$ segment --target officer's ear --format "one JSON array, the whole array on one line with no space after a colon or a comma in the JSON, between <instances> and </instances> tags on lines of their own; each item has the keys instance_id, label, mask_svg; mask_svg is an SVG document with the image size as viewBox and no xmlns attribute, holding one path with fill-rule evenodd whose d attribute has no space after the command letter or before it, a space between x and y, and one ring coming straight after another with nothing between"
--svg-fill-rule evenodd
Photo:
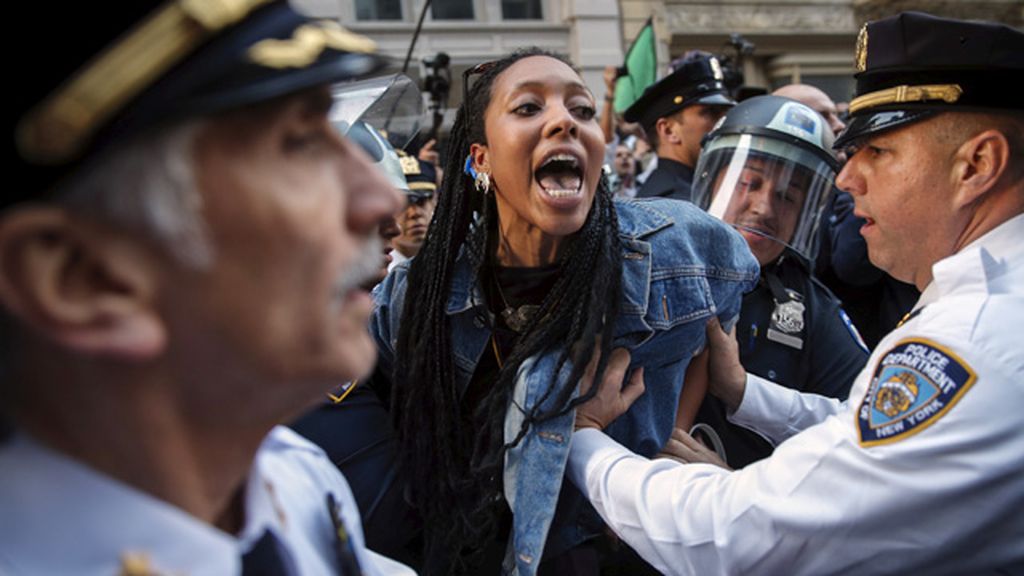
<instances>
[{"instance_id":1,"label":"officer's ear","mask_svg":"<svg viewBox=\"0 0 1024 576\"><path fill-rule=\"evenodd\" d=\"M29 330L77 354L135 360L151 359L163 351L166 339L164 326L155 309L157 270L152 248L130 235L112 230L108 227L68 213L57 206L37 205L16 208L0 216L0 303Z\"/></svg>"},{"instance_id":2,"label":"officer's ear","mask_svg":"<svg viewBox=\"0 0 1024 576\"><path fill-rule=\"evenodd\" d=\"M961 144L954 154L952 175L957 191L955 201L958 208L972 204L981 198L998 183L999 179L1008 173L1011 154L1009 143L1005 135L995 128L989 128L969 138Z\"/></svg>"},{"instance_id":3,"label":"officer's ear","mask_svg":"<svg viewBox=\"0 0 1024 576\"><path fill-rule=\"evenodd\" d=\"M672 115L660 118L656 122L655 127L658 137L658 143L681 144L681 139L674 127L679 123L675 114Z\"/></svg>"}]
</instances>

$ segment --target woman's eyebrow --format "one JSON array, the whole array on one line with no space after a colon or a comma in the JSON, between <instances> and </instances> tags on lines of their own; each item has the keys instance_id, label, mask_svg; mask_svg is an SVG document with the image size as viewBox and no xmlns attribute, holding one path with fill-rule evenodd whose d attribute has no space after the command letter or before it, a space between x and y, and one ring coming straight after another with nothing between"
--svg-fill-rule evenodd
<instances>
[{"instance_id":1,"label":"woman's eyebrow","mask_svg":"<svg viewBox=\"0 0 1024 576\"><path fill-rule=\"evenodd\" d=\"M552 83L538 80L524 80L512 86L511 93L527 90L536 90L546 88ZM587 86L581 82L577 81L570 81L562 83L566 90L577 91L581 91L591 96L592 94Z\"/></svg>"}]
</instances>

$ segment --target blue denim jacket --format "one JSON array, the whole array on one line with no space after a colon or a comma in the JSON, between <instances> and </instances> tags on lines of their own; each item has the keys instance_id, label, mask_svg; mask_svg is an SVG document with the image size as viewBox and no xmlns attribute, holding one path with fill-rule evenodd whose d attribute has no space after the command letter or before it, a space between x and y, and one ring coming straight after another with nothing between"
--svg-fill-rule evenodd
<instances>
[{"instance_id":1,"label":"blue denim jacket","mask_svg":"<svg viewBox=\"0 0 1024 576\"><path fill-rule=\"evenodd\" d=\"M745 241L730 228L689 203L673 200L653 199L616 203L624 256L621 313L617 322L615 347L629 348L632 366L643 366L646 391L625 415L609 426L607 432L635 452L649 456L655 454L670 437L685 371L691 358L704 347L706 320L716 314L727 328L738 318L742 294L754 288L760 270ZM506 573L534 575L546 545L550 554L561 552L596 534L600 525L594 512L574 488L561 489L574 421L574 412L533 426L519 444L506 453L503 488L514 518ZM459 388L464 391L492 334L473 306L486 307L467 257L458 259L447 309L452 328L452 345ZM392 362L405 293L407 264L403 262L374 293L378 304L372 327L380 349L380 360L388 370ZM521 367L505 424L506 442L514 439L527 412L537 403L559 358L556 352L528 359ZM558 379L566 383L571 367L564 367Z\"/></svg>"}]
</instances>

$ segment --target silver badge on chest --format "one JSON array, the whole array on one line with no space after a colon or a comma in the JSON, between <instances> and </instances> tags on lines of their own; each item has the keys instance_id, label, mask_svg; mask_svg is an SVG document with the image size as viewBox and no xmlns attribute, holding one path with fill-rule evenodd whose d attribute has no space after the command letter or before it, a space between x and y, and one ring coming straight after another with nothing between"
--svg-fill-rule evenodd
<instances>
[{"instance_id":1,"label":"silver badge on chest","mask_svg":"<svg viewBox=\"0 0 1024 576\"><path fill-rule=\"evenodd\" d=\"M798 333L802 331L804 327L804 319L805 305L801 302L795 300L782 303L777 302L771 318L772 327L789 334Z\"/></svg>"},{"instance_id":2,"label":"silver badge on chest","mask_svg":"<svg viewBox=\"0 0 1024 576\"><path fill-rule=\"evenodd\" d=\"M803 339L798 336L804 329L805 324L804 317L806 308L803 302L797 299L784 302L775 301L775 307L771 316L771 323L766 335L768 339L798 349L802 349Z\"/></svg>"}]
</instances>

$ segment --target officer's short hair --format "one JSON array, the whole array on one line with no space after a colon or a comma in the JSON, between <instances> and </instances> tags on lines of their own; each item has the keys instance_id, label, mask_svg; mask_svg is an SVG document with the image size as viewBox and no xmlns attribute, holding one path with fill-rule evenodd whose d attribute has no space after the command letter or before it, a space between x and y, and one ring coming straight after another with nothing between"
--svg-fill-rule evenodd
<instances>
[{"instance_id":1,"label":"officer's short hair","mask_svg":"<svg viewBox=\"0 0 1024 576\"><path fill-rule=\"evenodd\" d=\"M192 120L158 127L116 145L77 174L57 190L54 201L73 208L75 212L87 214L145 235L160 244L183 263L195 266L209 265L212 260L211 248L205 236L202 217L199 211L192 150L195 139L203 124L204 120Z\"/></svg>"}]
</instances>

